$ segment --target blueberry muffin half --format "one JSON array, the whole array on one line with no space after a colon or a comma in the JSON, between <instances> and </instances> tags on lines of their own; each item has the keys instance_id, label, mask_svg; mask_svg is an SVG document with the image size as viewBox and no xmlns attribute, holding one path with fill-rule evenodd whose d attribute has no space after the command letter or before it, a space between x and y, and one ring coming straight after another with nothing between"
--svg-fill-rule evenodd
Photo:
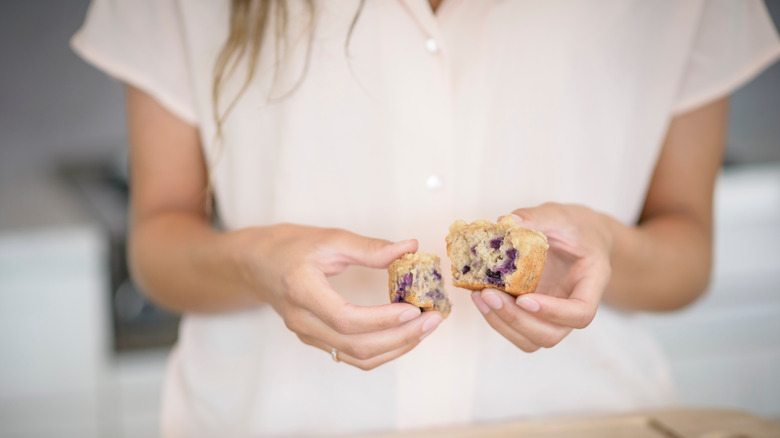
<instances>
[{"instance_id":1,"label":"blueberry muffin half","mask_svg":"<svg viewBox=\"0 0 780 438\"><path fill-rule=\"evenodd\" d=\"M517 224L511 216L506 216L496 224L486 220L479 220L469 224L461 220L456 221L450 228L450 233L446 238L448 255L452 263L453 286L474 290L481 290L488 287L499 289L515 296L536 291L546 260L546 253L549 246L545 235L537 231L526 229Z\"/></svg>"},{"instance_id":2,"label":"blueberry muffin half","mask_svg":"<svg viewBox=\"0 0 780 438\"><path fill-rule=\"evenodd\" d=\"M451 309L451 304L444 290L441 273L439 256L419 252L406 254L400 258L392 262L388 268L389 278L389 290L391 302L407 302L420 308L424 311L438 310L445 319L449 314Z\"/></svg>"}]
</instances>

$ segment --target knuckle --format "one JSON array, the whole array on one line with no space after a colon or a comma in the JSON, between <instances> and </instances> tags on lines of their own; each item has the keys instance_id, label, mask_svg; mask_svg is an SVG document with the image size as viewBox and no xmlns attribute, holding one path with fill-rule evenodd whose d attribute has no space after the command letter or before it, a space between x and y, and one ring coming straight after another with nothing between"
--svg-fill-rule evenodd
<instances>
[{"instance_id":1,"label":"knuckle","mask_svg":"<svg viewBox=\"0 0 780 438\"><path fill-rule=\"evenodd\" d=\"M291 315L289 313L282 318L287 329L294 333L298 335L304 335L304 329L299 318Z\"/></svg>"},{"instance_id":2,"label":"knuckle","mask_svg":"<svg viewBox=\"0 0 780 438\"><path fill-rule=\"evenodd\" d=\"M356 362L354 366L364 371L369 371L377 367L379 365L378 364L367 362Z\"/></svg>"},{"instance_id":3,"label":"knuckle","mask_svg":"<svg viewBox=\"0 0 780 438\"><path fill-rule=\"evenodd\" d=\"M511 213L515 215L520 217L525 220L532 220L533 218L533 209L521 208L519 209L513 210Z\"/></svg>"},{"instance_id":4,"label":"knuckle","mask_svg":"<svg viewBox=\"0 0 780 438\"><path fill-rule=\"evenodd\" d=\"M359 360L367 360L375 356L373 349L369 346L364 344L354 344L349 349L349 354Z\"/></svg>"},{"instance_id":5,"label":"knuckle","mask_svg":"<svg viewBox=\"0 0 780 438\"><path fill-rule=\"evenodd\" d=\"M519 344L518 347L519 348L523 351L527 353L531 353L535 352L540 349L540 346L531 344Z\"/></svg>"},{"instance_id":6,"label":"knuckle","mask_svg":"<svg viewBox=\"0 0 780 438\"><path fill-rule=\"evenodd\" d=\"M562 340L561 336L549 334L541 337L537 343L540 347L545 348L551 348L558 344Z\"/></svg>"},{"instance_id":7,"label":"knuckle","mask_svg":"<svg viewBox=\"0 0 780 438\"><path fill-rule=\"evenodd\" d=\"M595 316L595 310L588 310L580 315L575 321L573 328L579 329L583 329L587 327L593 320Z\"/></svg>"},{"instance_id":8,"label":"knuckle","mask_svg":"<svg viewBox=\"0 0 780 438\"><path fill-rule=\"evenodd\" d=\"M420 335L418 331L414 330L410 330L404 337L402 341L404 345L397 345L392 348L400 348L406 346L412 346L418 344L420 341Z\"/></svg>"},{"instance_id":9,"label":"knuckle","mask_svg":"<svg viewBox=\"0 0 780 438\"><path fill-rule=\"evenodd\" d=\"M547 202L543 204L540 207L554 214L563 214L567 211L564 205L559 203L553 202Z\"/></svg>"},{"instance_id":10,"label":"knuckle","mask_svg":"<svg viewBox=\"0 0 780 438\"><path fill-rule=\"evenodd\" d=\"M566 320L566 313L556 306L549 306L545 308L546 314L546 318L554 321L561 320L561 321Z\"/></svg>"},{"instance_id":11,"label":"knuckle","mask_svg":"<svg viewBox=\"0 0 780 438\"><path fill-rule=\"evenodd\" d=\"M299 334L296 333L296 335L301 342L307 345L311 346L315 346L314 342L307 336Z\"/></svg>"},{"instance_id":12,"label":"knuckle","mask_svg":"<svg viewBox=\"0 0 780 438\"><path fill-rule=\"evenodd\" d=\"M571 204L567 207L573 212L579 214L589 214L593 212L593 210L589 207L585 205L581 204Z\"/></svg>"},{"instance_id":13,"label":"knuckle","mask_svg":"<svg viewBox=\"0 0 780 438\"><path fill-rule=\"evenodd\" d=\"M293 290L297 284L299 276L297 270L293 268L286 271L280 274L281 281L283 286L289 291Z\"/></svg>"},{"instance_id":14,"label":"knuckle","mask_svg":"<svg viewBox=\"0 0 780 438\"><path fill-rule=\"evenodd\" d=\"M335 315L331 317L331 322L330 324L334 330L340 334L350 334L353 330L353 325L350 320L346 317L342 315Z\"/></svg>"},{"instance_id":15,"label":"knuckle","mask_svg":"<svg viewBox=\"0 0 780 438\"><path fill-rule=\"evenodd\" d=\"M605 256L603 260L599 263L597 267L601 275L605 277L607 279L611 278L612 272L612 267L608 257Z\"/></svg>"},{"instance_id":16,"label":"knuckle","mask_svg":"<svg viewBox=\"0 0 780 438\"><path fill-rule=\"evenodd\" d=\"M290 270L281 275L281 282L285 291L284 293L286 300L297 305L299 305L305 301L305 288L300 284L302 276L300 274L297 270Z\"/></svg>"},{"instance_id":17,"label":"knuckle","mask_svg":"<svg viewBox=\"0 0 780 438\"><path fill-rule=\"evenodd\" d=\"M519 309L516 309L512 306L504 306L505 309L500 309L505 311L501 314L501 318L508 324L512 327L516 329L520 329L523 325L523 321L521 317L521 313ZM509 311L510 308L513 311Z\"/></svg>"},{"instance_id":18,"label":"knuckle","mask_svg":"<svg viewBox=\"0 0 780 438\"><path fill-rule=\"evenodd\" d=\"M305 313L298 308L290 306L285 306L281 314L284 323L286 328L297 335L310 336L310 332Z\"/></svg>"},{"instance_id":19,"label":"knuckle","mask_svg":"<svg viewBox=\"0 0 780 438\"><path fill-rule=\"evenodd\" d=\"M346 231L338 228L327 228L322 230L322 240L327 243L332 243L341 241L345 237Z\"/></svg>"}]
</instances>

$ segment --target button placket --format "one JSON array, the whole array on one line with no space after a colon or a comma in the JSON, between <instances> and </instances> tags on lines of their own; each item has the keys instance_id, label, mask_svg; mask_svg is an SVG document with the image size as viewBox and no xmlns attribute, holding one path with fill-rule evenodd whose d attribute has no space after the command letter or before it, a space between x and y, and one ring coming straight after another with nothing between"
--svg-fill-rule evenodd
<instances>
[{"instance_id":1,"label":"button placket","mask_svg":"<svg viewBox=\"0 0 780 438\"><path fill-rule=\"evenodd\" d=\"M441 74L440 79L431 84L432 89L438 89L439 92L437 98L433 100L431 114L437 114L431 120L432 125L439 127L440 136L437 141L433 143L434 150L431 158L432 162L439 162L440 165L430 169L424 181L426 189L440 202L445 204L451 188L447 182L451 175L447 167L453 163L443 163L450 160L451 147L452 111L451 81L448 58L439 29L435 27L426 31L424 42L425 50L435 58L430 61L437 66Z\"/></svg>"}]
</instances>

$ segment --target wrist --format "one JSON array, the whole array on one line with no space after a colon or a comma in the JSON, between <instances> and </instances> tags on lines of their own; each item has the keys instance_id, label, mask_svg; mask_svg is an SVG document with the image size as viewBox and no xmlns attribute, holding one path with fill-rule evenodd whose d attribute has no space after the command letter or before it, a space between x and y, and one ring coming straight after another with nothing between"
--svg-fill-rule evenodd
<instances>
[{"instance_id":1,"label":"wrist","mask_svg":"<svg viewBox=\"0 0 780 438\"><path fill-rule=\"evenodd\" d=\"M615 253L618 237L626 226L608 214L600 212L597 212L598 221L600 225L598 228L600 232L605 248L610 258Z\"/></svg>"},{"instance_id":2,"label":"wrist","mask_svg":"<svg viewBox=\"0 0 780 438\"><path fill-rule=\"evenodd\" d=\"M269 234L268 227L252 227L229 232L224 234L224 252L228 267L227 271L248 297L258 303L267 301L265 295L266 288L259 280L263 278L262 269L262 264L265 259L266 249Z\"/></svg>"}]
</instances>

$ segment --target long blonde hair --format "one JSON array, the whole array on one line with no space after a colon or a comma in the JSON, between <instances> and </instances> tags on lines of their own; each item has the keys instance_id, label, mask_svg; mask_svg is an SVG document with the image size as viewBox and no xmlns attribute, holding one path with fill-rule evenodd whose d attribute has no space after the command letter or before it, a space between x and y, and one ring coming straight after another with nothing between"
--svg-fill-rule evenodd
<instances>
[{"instance_id":1,"label":"long blonde hair","mask_svg":"<svg viewBox=\"0 0 780 438\"><path fill-rule=\"evenodd\" d=\"M288 35L288 7L287 0L231 0L230 8L228 37L217 58L214 68L212 90L212 108L216 129L214 143L218 150L222 142L222 129L224 122L242 95L250 85L255 75L262 45L267 31L269 19L273 14L275 34L274 36L277 73L280 60L283 56ZM303 0L309 19L306 27L307 37L306 56L303 71L290 90L276 99L282 99L295 91L304 79L309 65L316 14L314 0ZM247 73L239 90L222 112L219 107L220 98L226 82L235 71L237 67L245 57L248 57ZM213 189L211 177L207 177L205 208L208 216L213 214ZM345 55L348 55L349 41L365 2L361 0L350 25L345 43ZM216 158L206 167L209 175L216 164ZM214 156L219 156L217 149Z\"/></svg>"},{"instance_id":2,"label":"long blonde hair","mask_svg":"<svg viewBox=\"0 0 780 438\"><path fill-rule=\"evenodd\" d=\"M217 137L221 136L222 125L240 97L251 83L256 71L261 49L268 26L269 17L273 14L275 21L275 32L274 39L276 47L277 67L285 49L284 45L288 35L288 5L286 0L231 0L228 37L215 63L212 90L212 107L217 129ZM219 104L220 94L223 90L226 81L235 70L244 57L248 57L247 73L237 95L233 97L223 112L220 112ZM278 98L282 99L297 89L304 78L308 69L312 45L316 15L314 0L303 0L309 19L306 29L308 33L305 64L300 76L291 89ZM345 56L347 53L351 36L366 0L360 0L358 7L350 25L345 43Z\"/></svg>"}]
</instances>

